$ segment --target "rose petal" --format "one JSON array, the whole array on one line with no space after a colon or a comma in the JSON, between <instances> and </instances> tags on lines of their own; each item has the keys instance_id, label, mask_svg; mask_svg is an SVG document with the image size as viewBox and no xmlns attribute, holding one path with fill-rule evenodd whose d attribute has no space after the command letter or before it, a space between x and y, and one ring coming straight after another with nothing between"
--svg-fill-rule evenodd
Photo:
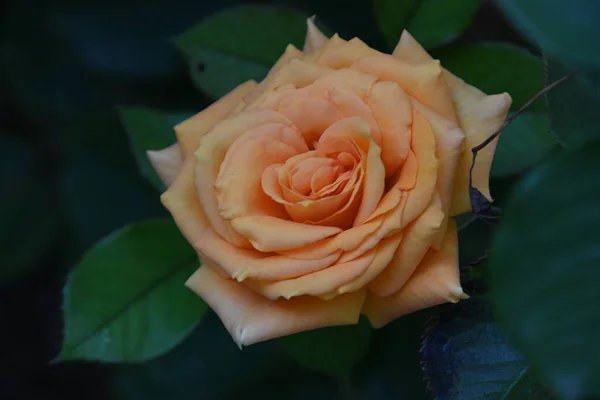
<instances>
[{"instance_id":1,"label":"rose petal","mask_svg":"<svg viewBox=\"0 0 600 400\"><path fill-rule=\"evenodd\" d=\"M262 295L271 299L275 299L282 297L288 299L302 295L319 296L333 291L339 287L352 281L356 278L363 275L374 261L377 253L373 250L354 260L343 263L337 263L324 269L297 278L272 282L243 282Z\"/></svg>"},{"instance_id":2,"label":"rose petal","mask_svg":"<svg viewBox=\"0 0 600 400\"><path fill-rule=\"evenodd\" d=\"M291 85L296 88L302 88L312 83L318 79L331 73L331 69L317 64L306 57L292 45L288 45L284 54L280 58L264 80L247 96L245 100L249 108L260 107L262 103L272 95L270 92L277 88L287 85Z\"/></svg>"},{"instance_id":3,"label":"rose petal","mask_svg":"<svg viewBox=\"0 0 600 400\"><path fill-rule=\"evenodd\" d=\"M303 51L306 54L313 53L315 52L326 44L328 40L327 36L324 35L314 23L315 15L307 19L307 31Z\"/></svg>"},{"instance_id":4,"label":"rose petal","mask_svg":"<svg viewBox=\"0 0 600 400\"><path fill-rule=\"evenodd\" d=\"M466 137L461 158L460 158L451 208L451 215L457 215L470 210L469 192L468 188L469 178L469 171L472 160L472 148L478 145L498 129L504 122L512 101L507 93L489 96L480 91L444 69L443 77L449 87L460 125ZM489 192L489 174L497 141L497 139L478 153L473 175L473 186L477 188L491 201L491 196ZM393 53L395 57L415 65L420 65L428 63L432 60L429 55L408 32L404 31L398 44Z\"/></svg>"},{"instance_id":5,"label":"rose petal","mask_svg":"<svg viewBox=\"0 0 600 400\"><path fill-rule=\"evenodd\" d=\"M436 152L436 156L439 161L438 177L437 182L437 190L440 195L442 206L442 210L446 217L450 216L450 211L456 178L457 168L461 154L465 135L457 124L440 116L414 100L414 105L415 109L422 113L429 122L433 131L437 147ZM446 229L447 221L444 220L434 240L433 247L439 250Z\"/></svg>"},{"instance_id":6,"label":"rose petal","mask_svg":"<svg viewBox=\"0 0 600 400\"><path fill-rule=\"evenodd\" d=\"M373 327L378 328L401 316L421 309L430 307L447 302L457 302L468 297L462 290L459 279L458 258L458 245L456 224L451 220L440 251L430 250L412 276L398 292L390 296L380 297L370 292L364 305L363 312L369 319Z\"/></svg>"},{"instance_id":7,"label":"rose petal","mask_svg":"<svg viewBox=\"0 0 600 400\"><path fill-rule=\"evenodd\" d=\"M208 132L220 121L224 118L237 106L243 102L243 98L253 89L257 86L257 82L251 80L239 85L226 95L202 111L175 126L174 129L184 157L191 155L196 149L202 136Z\"/></svg>"},{"instance_id":8,"label":"rose petal","mask_svg":"<svg viewBox=\"0 0 600 400\"><path fill-rule=\"evenodd\" d=\"M282 251L279 251L280 254L293 258L303 260L311 260L320 259L341 250L348 252L354 249L362 243L367 237L375 232L382 225L383 217L346 230L332 237L300 248Z\"/></svg>"},{"instance_id":9,"label":"rose petal","mask_svg":"<svg viewBox=\"0 0 600 400\"><path fill-rule=\"evenodd\" d=\"M235 218L253 214L264 214L287 219L287 214L283 206L273 200L263 191L261 181L264 170L271 164L280 163L297 154L308 151L306 144L299 132L285 124L277 123L268 123L247 131L240 136L227 151L225 158L220 166L219 173L215 182L216 193L220 215L224 218L230 220Z\"/></svg>"},{"instance_id":10,"label":"rose petal","mask_svg":"<svg viewBox=\"0 0 600 400\"><path fill-rule=\"evenodd\" d=\"M393 257L387 266L369 285L369 289L375 294L382 297L388 296L400 290L413 273L431 246L444 219L444 215L439 195L434 197L431 203L424 213L422 214L403 231L403 238Z\"/></svg>"},{"instance_id":11,"label":"rose petal","mask_svg":"<svg viewBox=\"0 0 600 400\"><path fill-rule=\"evenodd\" d=\"M363 179L363 188L362 199L357 213L352 226L356 226L364 222L376 208L383 194L385 183L385 169L381 160L381 150L373 140L370 135L370 125L360 117L351 117L338 121L327 129L320 138L316 153L325 155L330 152L334 152L340 139L353 138L359 145L363 151L367 152L365 175Z\"/></svg>"},{"instance_id":12,"label":"rose petal","mask_svg":"<svg viewBox=\"0 0 600 400\"><path fill-rule=\"evenodd\" d=\"M230 223L220 215L216 194L215 183L221 166L228 150L239 136L248 130L270 123L285 124L291 127L291 122L281 115L271 110L247 110L234 117L224 120L216 125L208 134L203 136L195 153L196 160L195 175L195 183L197 194L204 211L214 230L222 237L231 243L244 248L251 248L250 243L244 238L232 229Z\"/></svg>"},{"instance_id":13,"label":"rose petal","mask_svg":"<svg viewBox=\"0 0 600 400\"><path fill-rule=\"evenodd\" d=\"M194 247L204 254L231 277L240 281L249 278L259 280L278 280L294 278L326 268L336 262L342 252L333 253L321 259L315 260L303 260L293 259L285 256L248 249L241 249L232 245L220 237L211 229L207 229L200 234L198 240L192 243Z\"/></svg>"},{"instance_id":14,"label":"rose petal","mask_svg":"<svg viewBox=\"0 0 600 400\"><path fill-rule=\"evenodd\" d=\"M206 301L209 306L215 311L235 341L239 346L248 345L262 341L303 331L329 326L345 325L357 323L360 315L360 310L365 298L365 291L349 294L327 301L308 296L297 297L289 300L281 299L273 301L258 294L243 285L231 280L221 278L207 267L201 267L187 280L186 285Z\"/></svg>"},{"instance_id":15,"label":"rose petal","mask_svg":"<svg viewBox=\"0 0 600 400\"><path fill-rule=\"evenodd\" d=\"M396 82L410 95L429 107L444 117L457 122L457 118L450 91L443 77L442 70L439 61L433 60L426 64L422 64L415 66L389 55L380 54L359 59L354 63L353 67L361 71L375 75L381 80Z\"/></svg>"},{"instance_id":16,"label":"rose petal","mask_svg":"<svg viewBox=\"0 0 600 400\"><path fill-rule=\"evenodd\" d=\"M340 228L329 226L322 226L310 225L263 215L253 215L233 219L231 223L234 229L248 239L257 250L264 252L279 251L302 247L334 235L342 231Z\"/></svg>"},{"instance_id":17,"label":"rose petal","mask_svg":"<svg viewBox=\"0 0 600 400\"><path fill-rule=\"evenodd\" d=\"M342 255L340 263L359 256L374 247L381 240L402 230L426 209L434 195L436 187L438 164L435 154L435 142L432 130L426 119L418 111L413 110L412 149L405 165L402 169L398 183L387 193L374 212L366 221L371 221L382 218L382 223L376 232L365 239L363 243L352 251ZM413 182L415 186L403 191L404 186Z\"/></svg>"},{"instance_id":18,"label":"rose petal","mask_svg":"<svg viewBox=\"0 0 600 400\"><path fill-rule=\"evenodd\" d=\"M166 187L170 186L176 178L179 171L183 163L183 159L180 147L178 143L176 143L159 151L147 151L147 156L153 167Z\"/></svg>"},{"instance_id":19,"label":"rose petal","mask_svg":"<svg viewBox=\"0 0 600 400\"><path fill-rule=\"evenodd\" d=\"M451 215L456 215L467 212L471 209L469 197L469 173L473 156L471 149L480 144L492 134L504 123L512 101L511 97L507 93L487 96L478 90L457 79L448 79L455 101L460 121L466 136L464 149L459 161L451 208ZM473 184L488 200L492 199L489 189L489 176L498 138L478 152L472 176Z\"/></svg>"},{"instance_id":20,"label":"rose petal","mask_svg":"<svg viewBox=\"0 0 600 400\"><path fill-rule=\"evenodd\" d=\"M336 292L340 294L353 292L361 289L367 285L381 273L391 261L395 253L403 238L403 234L399 233L390 237L383 239L376 248L376 255L372 262L363 274L353 281L340 287ZM358 258L361 259L364 255ZM364 254L370 254L368 252Z\"/></svg>"},{"instance_id":21,"label":"rose petal","mask_svg":"<svg viewBox=\"0 0 600 400\"><path fill-rule=\"evenodd\" d=\"M380 128L381 136L381 140L380 145L382 149L381 157L386 171L386 177L392 176L405 161L408 155L410 149L412 116L410 103L407 96L402 88L397 84L393 82L377 82L366 100L372 112L373 117Z\"/></svg>"},{"instance_id":22,"label":"rose petal","mask_svg":"<svg viewBox=\"0 0 600 400\"><path fill-rule=\"evenodd\" d=\"M168 190L161 195L161 203L168 209L185 238L191 243L198 241L204 231L210 227L209 223L197 197L194 182L194 166L195 162L194 158L187 158L184 163L179 174Z\"/></svg>"},{"instance_id":23,"label":"rose petal","mask_svg":"<svg viewBox=\"0 0 600 400\"><path fill-rule=\"evenodd\" d=\"M323 46L322 51L316 60L318 64L332 68L337 70L349 67L357 60L363 57L374 55L383 54L371 48L359 39L355 38L347 42L334 37L330 41Z\"/></svg>"}]
</instances>

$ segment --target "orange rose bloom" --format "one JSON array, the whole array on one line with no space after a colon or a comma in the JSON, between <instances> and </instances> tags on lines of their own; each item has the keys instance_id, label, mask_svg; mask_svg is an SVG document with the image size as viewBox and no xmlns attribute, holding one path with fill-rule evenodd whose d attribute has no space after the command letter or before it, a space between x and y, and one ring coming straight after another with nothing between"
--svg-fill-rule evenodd
<instances>
[{"instance_id":1,"label":"orange rose bloom","mask_svg":"<svg viewBox=\"0 0 600 400\"><path fill-rule=\"evenodd\" d=\"M176 126L177 144L148 156L169 188L161 198L190 244L197 250L203 264L186 283L213 308L239 346L319 327L357 323L360 313L365 314L374 327L381 327L399 316L427 307L466 298L459 283L456 224L450 217L469 210L468 174L472 156L470 149L484 140L503 123L511 102L509 94L488 96L440 67L406 31L391 56L379 53L357 39L346 41L336 35L328 40L310 21L303 53L290 45L261 84L245 82L207 109ZM479 152L473 178L474 186L489 198L488 179L495 143Z\"/></svg>"}]
</instances>

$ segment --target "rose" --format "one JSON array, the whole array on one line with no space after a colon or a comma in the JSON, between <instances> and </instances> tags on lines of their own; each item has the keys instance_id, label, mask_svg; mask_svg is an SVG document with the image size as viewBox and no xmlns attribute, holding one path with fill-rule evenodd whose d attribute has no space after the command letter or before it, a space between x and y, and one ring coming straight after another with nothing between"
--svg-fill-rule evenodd
<instances>
[{"instance_id":1,"label":"rose","mask_svg":"<svg viewBox=\"0 0 600 400\"><path fill-rule=\"evenodd\" d=\"M357 39L345 41L336 35L328 40L309 19L304 52L289 46L262 83L246 82L208 108L175 127L177 143L161 151L149 152L149 157L169 189L160 197L187 239L195 248L204 263L186 283L214 309L239 346L320 327L355 323L363 312L374 327L381 327L397 317L430 306L466 298L459 283L456 225L450 217L469 210L468 176L472 155L470 151L503 123L512 99L506 94L488 96L440 67L406 31L391 56L379 53ZM495 142L479 153L473 175L473 184L489 199L488 178Z\"/></svg>"}]
</instances>

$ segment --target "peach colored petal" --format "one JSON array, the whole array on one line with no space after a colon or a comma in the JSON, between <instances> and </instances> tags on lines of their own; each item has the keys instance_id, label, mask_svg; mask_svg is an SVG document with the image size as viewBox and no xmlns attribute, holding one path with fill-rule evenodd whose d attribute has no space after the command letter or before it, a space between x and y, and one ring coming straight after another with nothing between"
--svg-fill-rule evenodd
<instances>
[{"instance_id":1,"label":"peach colored petal","mask_svg":"<svg viewBox=\"0 0 600 400\"><path fill-rule=\"evenodd\" d=\"M376 258L376 252L373 250L354 260L344 263L337 263L324 269L297 278L272 282L260 281L248 281L243 282L262 295L273 300L282 297L288 299L303 295L320 296L333 291L339 287L352 281L356 278L363 275Z\"/></svg>"},{"instance_id":2,"label":"peach colored petal","mask_svg":"<svg viewBox=\"0 0 600 400\"><path fill-rule=\"evenodd\" d=\"M412 117L411 106L407 96L402 88L397 84L393 82L377 82L368 96L366 100L368 105L371 109L373 117L380 128L381 134L381 142L379 143L382 149L381 157L386 171L386 177L392 176L405 161L408 155L410 149Z\"/></svg>"},{"instance_id":3,"label":"peach colored petal","mask_svg":"<svg viewBox=\"0 0 600 400\"><path fill-rule=\"evenodd\" d=\"M367 285L381 273L391 261L395 253L403 238L403 232L384 239L379 244L375 250L376 254L372 262L363 274L352 281L340 287L336 292L340 294L353 292L362 289ZM361 259L364 255L358 258Z\"/></svg>"},{"instance_id":4,"label":"peach colored petal","mask_svg":"<svg viewBox=\"0 0 600 400\"><path fill-rule=\"evenodd\" d=\"M227 116L234 107L243 102L243 98L253 89L258 85L255 81L251 80L239 85L226 95L202 111L175 126L174 129L184 157L191 155L197 148L200 138L214 127L214 125Z\"/></svg>"},{"instance_id":5,"label":"peach colored petal","mask_svg":"<svg viewBox=\"0 0 600 400\"><path fill-rule=\"evenodd\" d=\"M369 288L375 295L383 297L388 296L400 290L413 273L431 246L434 239L444 219L444 215L439 195L434 197L431 203L424 213L422 214L403 231L403 238L394 255L384 271L380 274L369 284Z\"/></svg>"},{"instance_id":6,"label":"peach colored petal","mask_svg":"<svg viewBox=\"0 0 600 400\"><path fill-rule=\"evenodd\" d=\"M193 243L194 247L204 254L231 277L239 281L249 278L259 280L278 280L294 278L326 268L336 262L341 252L339 251L317 260L299 260L272 253L266 253L250 249L241 249L232 245L220 237L210 228L201 233L197 241Z\"/></svg>"},{"instance_id":7,"label":"peach colored petal","mask_svg":"<svg viewBox=\"0 0 600 400\"><path fill-rule=\"evenodd\" d=\"M399 291L391 296L381 297L369 292L362 311L369 319L373 327L378 328L401 316L421 309L430 307L447 302L457 302L468 297L463 291L460 285L458 263L458 246L456 224L451 220L440 251L430 250L417 268L413 275Z\"/></svg>"},{"instance_id":8,"label":"peach colored petal","mask_svg":"<svg viewBox=\"0 0 600 400\"><path fill-rule=\"evenodd\" d=\"M389 55L380 54L359 59L354 63L353 68L375 75L381 80L396 82L410 95L429 107L441 115L453 121L457 121L457 118L450 91L443 77L442 70L439 61L434 60L429 63L415 66Z\"/></svg>"},{"instance_id":9,"label":"peach colored petal","mask_svg":"<svg viewBox=\"0 0 600 400\"><path fill-rule=\"evenodd\" d=\"M381 225L383 219L377 219L344 231L330 238L322 240L307 246L291 250L281 251L279 253L288 257L303 260L310 260L321 259L341 250L346 251L351 251L362 243L367 237L375 232Z\"/></svg>"},{"instance_id":10,"label":"peach colored petal","mask_svg":"<svg viewBox=\"0 0 600 400\"><path fill-rule=\"evenodd\" d=\"M408 31L404 30L397 45L392 54L395 57L413 65L426 64L430 63L433 59Z\"/></svg>"},{"instance_id":11,"label":"peach colored petal","mask_svg":"<svg viewBox=\"0 0 600 400\"><path fill-rule=\"evenodd\" d=\"M333 37L322 49L322 51L316 60L318 64L335 69L340 69L349 67L358 59L368 56L382 54L371 48L359 39L355 38L349 41L333 41Z\"/></svg>"},{"instance_id":12,"label":"peach colored petal","mask_svg":"<svg viewBox=\"0 0 600 400\"><path fill-rule=\"evenodd\" d=\"M418 162L419 169L416 184L413 190L409 191L406 205L402 217L402 224L405 226L416 218L424 211L431 200L435 190L437 181L439 162L436 156L436 144L432 128L426 118L419 112L413 110L413 124L412 128L413 136L412 147Z\"/></svg>"},{"instance_id":13,"label":"peach colored petal","mask_svg":"<svg viewBox=\"0 0 600 400\"><path fill-rule=\"evenodd\" d=\"M307 19L307 31L303 51L306 54L313 53L315 52L326 44L328 40L327 36L324 35L314 23L315 15Z\"/></svg>"},{"instance_id":14,"label":"peach colored petal","mask_svg":"<svg viewBox=\"0 0 600 400\"><path fill-rule=\"evenodd\" d=\"M318 79L311 85L304 89L312 96L320 96L335 90L345 90L353 93L364 101L370 93L378 78L377 76L357 70L353 68L345 68L340 70L336 70Z\"/></svg>"},{"instance_id":15,"label":"peach colored petal","mask_svg":"<svg viewBox=\"0 0 600 400\"><path fill-rule=\"evenodd\" d=\"M370 108L361 97L349 90L335 87L327 91L329 101L345 118L354 117L359 117L368 123L370 127L370 134L376 144L381 145L381 134L379 126L374 118Z\"/></svg>"},{"instance_id":16,"label":"peach colored petal","mask_svg":"<svg viewBox=\"0 0 600 400\"><path fill-rule=\"evenodd\" d=\"M469 211L470 207L468 188L469 169L472 161L472 154L471 149L482 142L502 125L506 117L512 101L508 93L488 96L474 87L467 84L462 80L444 69L443 77L449 88L460 125L466 137L461 158L460 158L451 208L451 215L457 215ZM497 139L478 154L473 176L473 186L477 188L491 201L491 196L489 192L489 174L497 141ZM429 55L408 32L404 31L398 44L393 54L398 58L415 65L426 64L432 60Z\"/></svg>"},{"instance_id":17,"label":"peach colored petal","mask_svg":"<svg viewBox=\"0 0 600 400\"><path fill-rule=\"evenodd\" d=\"M153 167L166 187L169 187L176 178L183 163L183 159L180 147L178 143L176 143L159 151L147 151L147 156Z\"/></svg>"},{"instance_id":18,"label":"peach colored petal","mask_svg":"<svg viewBox=\"0 0 600 400\"><path fill-rule=\"evenodd\" d=\"M318 98L299 98L289 97L280 103L278 110L281 114L285 116L296 125L304 137L308 146L314 146L314 143L318 141L322 133L330 126L344 117L329 101Z\"/></svg>"},{"instance_id":19,"label":"peach colored petal","mask_svg":"<svg viewBox=\"0 0 600 400\"><path fill-rule=\"evenodd\" d=\"M349 294L327 301L308 296L297 297L289 300L283 299L271 300L232 280L224 279L220 277L208 268L202 266L185 282L188 287L205 300L208 305L215 311L239 347L299 332L329 326L357 324L360 314L360 310L365 298L365 291Z\"/></svg>"},{"instance_id":20,"label":"peach colored petal","mask_svg":"<svg viewBox=\"0 0 600 400\"><path fill-rule=\"evenodd\" d=\"M329 226L322 226L310 225L263 215L253 215L233 219L231 223L234 229L248 239L257 250L264 252L279 251L302 247L334 235L342 231L340 228Z\"/></svg>"},{"instance_id":21,"label":"peach colored petal","mask_svg":"<svg viewBox=\"0 0 600 400\"><path fill-rule=\"evenodd\" d=\"M340 221L334 224L330 218L344 208L344 206L350 202L353 196L353 191L343 191L341 193L315 200L305 200L295 204L285 204L285 209L293 220L302 223L306 223L324 226L335 226L342 229L351 226L352 219L348 222ZM331 223L322 223L323 220L327 220ZM352 211L356 212L357 207Z\"/></svg>"},{"instance_id":22,"label":"peach colored petal","mask_svg":"<svg viewBox=\"0 0 600 400\"><path fill-rule=\"evenodd\" d=\"M437 190L440 194L442 205L442 210L447 217L450 213L450 210L455 184L457 169L462 150L465 135L457 124L440 116L419 103L413 100L415 109L422 113L429 122L433 131L437 147L436 152L436 156L439 161L438 177L437 182ZM445 233L447 221L444 221L438 232L434 241L433 247L438 250Z\"/></svg>"},{"instance_id":23,"label":"peach colored petal","mask_svg":"<svg viewBox=\"0 0 600 400\"><path fill-rule=\"evenodd\" d=\"M480 144L498 129L504 122L512 101L511 97L507 93L487 96L475 88L454 77L447 79L452 92L461 124L466 136L463 152L459 162L451 209L451 215L457 215L470 210L469 191L469 172L473 155L471 149ZM479 190L488 200L492 200L489 188L489 175L498 138L478 152L473 173L473 186Z\"/></svg>"},{"instance_id":24,"label":"peach colored petal","mask_svg":"<svg viewBox=\"0 0 600 400\"><path fill-rule=\"evenodd\" d=\"M276 123L285 124L292 127L291 122L281 115L271 110L249 110L220 122L207 134L202 137L195 153L196 162L195 175L195 183L197 194L204 211L214 230L223 238L239 247L250 248L250 243L231 228L230 224L220 215L216 194L215 183L221 166L228 150L235 141L239 137L246 131L270 123Z\"/></svg>"},{"instance_id":25,"label":"peach colored petal","mask_svg":"<svg viewBox=\"0 0 600 400\"><path fill-rule=\"evenodd\" d=\"M262 214L285 218L287 214L283 206L273 200L263 191L261 183L263 172L269 165L283 162L287 159L299 153L308 151L306 144L299 132L285 124L277 123L268 123L244 132L232 145L228 150L219 170L215 185L216 193L220 215L227 220L251 214Z\"/></svg>"},{"instance_id":26,"label":"peach colored petal","mask_svg":"<svg viewBox=\"0 0 600 400\"><path fill-rule=\"evenodd\" d=\"M194 183L194 171L195 159L192 157L185 160L179 174L168 190L161 195L161 203L168 209L185 238L191 243L197 242L200 238L203 232L211 226L198 200Z\"/></svg>"},{"instance_id":27,"label":"peach colored petal","mask_svg":"<svg viewBox=\"0 0 600 400\"><path fill-rule=\"evenodd\" d=\"M272 94L268 93L282 86L290 85L296 88L302 88L314 82L319 78L328 75L333 71L330 68L316 64L315 62L309 59L293 46L289 45L286 50L264 80L245 98L248 108L259 107L261 103Z\"/></svg>"},{"instance_id":28,"label":"peach colored petal","mask_svg":"<svg viewBox=\"0 0 600 400\"><path fill-rule=\"evenodd\" d=\"M365 175L363 179L363 190L361 202L356 215L354 219L353 226L361 224L376 208L383 194L385 183L385 169L381 160L381 150L373 140L370 135L370 125L360 117L349 117L341 120L330 126L323 134L319 140L317 150L317 154L327 154L335 151L340 140L351 138L355 141L363 151L367 153L365 163Z\"/></svg>"}]
</instances>

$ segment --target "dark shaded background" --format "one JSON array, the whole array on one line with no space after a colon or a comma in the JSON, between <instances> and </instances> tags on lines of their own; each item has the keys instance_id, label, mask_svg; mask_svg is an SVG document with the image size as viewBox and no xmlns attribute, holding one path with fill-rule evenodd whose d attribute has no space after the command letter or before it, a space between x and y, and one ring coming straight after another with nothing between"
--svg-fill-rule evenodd
<instances>
[{"instance_id":1,"label":"dark shaded background","mask_svg":"<svg viewBox=\"0 0 600 400\"><path fill-rule=\"evenodd\" d=\"M2 3L0 11L0 155L1 258L19 266L0 282L0 399L110 399L109 391L117 367L85 363L47 364L61 349L61 290L65 275L87 247L106 234L130 222L166 214L155 192L139 174L129 148L128 140L118 118L115 105L140 105L180 112L200 110L213 101L194 90L186 63L168 40L217 10L241 2L236 0L204 1L170 0L139 1L133 0L92 0L84 2L72 0L13 0ZM361 393L349 391L322 375L306 371L289 361L251 382L247 380L237 386L239 391L214 397L205 392L191 398L236 398L235 393L253 393L264 398L279 398L277 387L292 388L297 398L361 397ZM276 2L314 15L344 38L359 37L376 49L387 50L374 22L371 2L366 0L286 0ZM394 356L386 346L399 327L393 324L377 332L370 358L357 371L357 380L367 387L379 387L397 398L406 392L394 386L398 371L386 368ZM483 2L473 24L460 41L509 41L527 46L489 2ZM224 363L222 370L235 369L226 363L241 365L237 355L233 353L211 355L214 364ZM229 339L213 314L207 320L222 344ZM244 349L245 357L263 358L272 350L267 346ZM144 376L125 378L125 382L144 383ZM420 314L408 322L423 321L427 314ZM219 386L227 386L230 381L223 375Z\"/></svg>"}]
</instances>

